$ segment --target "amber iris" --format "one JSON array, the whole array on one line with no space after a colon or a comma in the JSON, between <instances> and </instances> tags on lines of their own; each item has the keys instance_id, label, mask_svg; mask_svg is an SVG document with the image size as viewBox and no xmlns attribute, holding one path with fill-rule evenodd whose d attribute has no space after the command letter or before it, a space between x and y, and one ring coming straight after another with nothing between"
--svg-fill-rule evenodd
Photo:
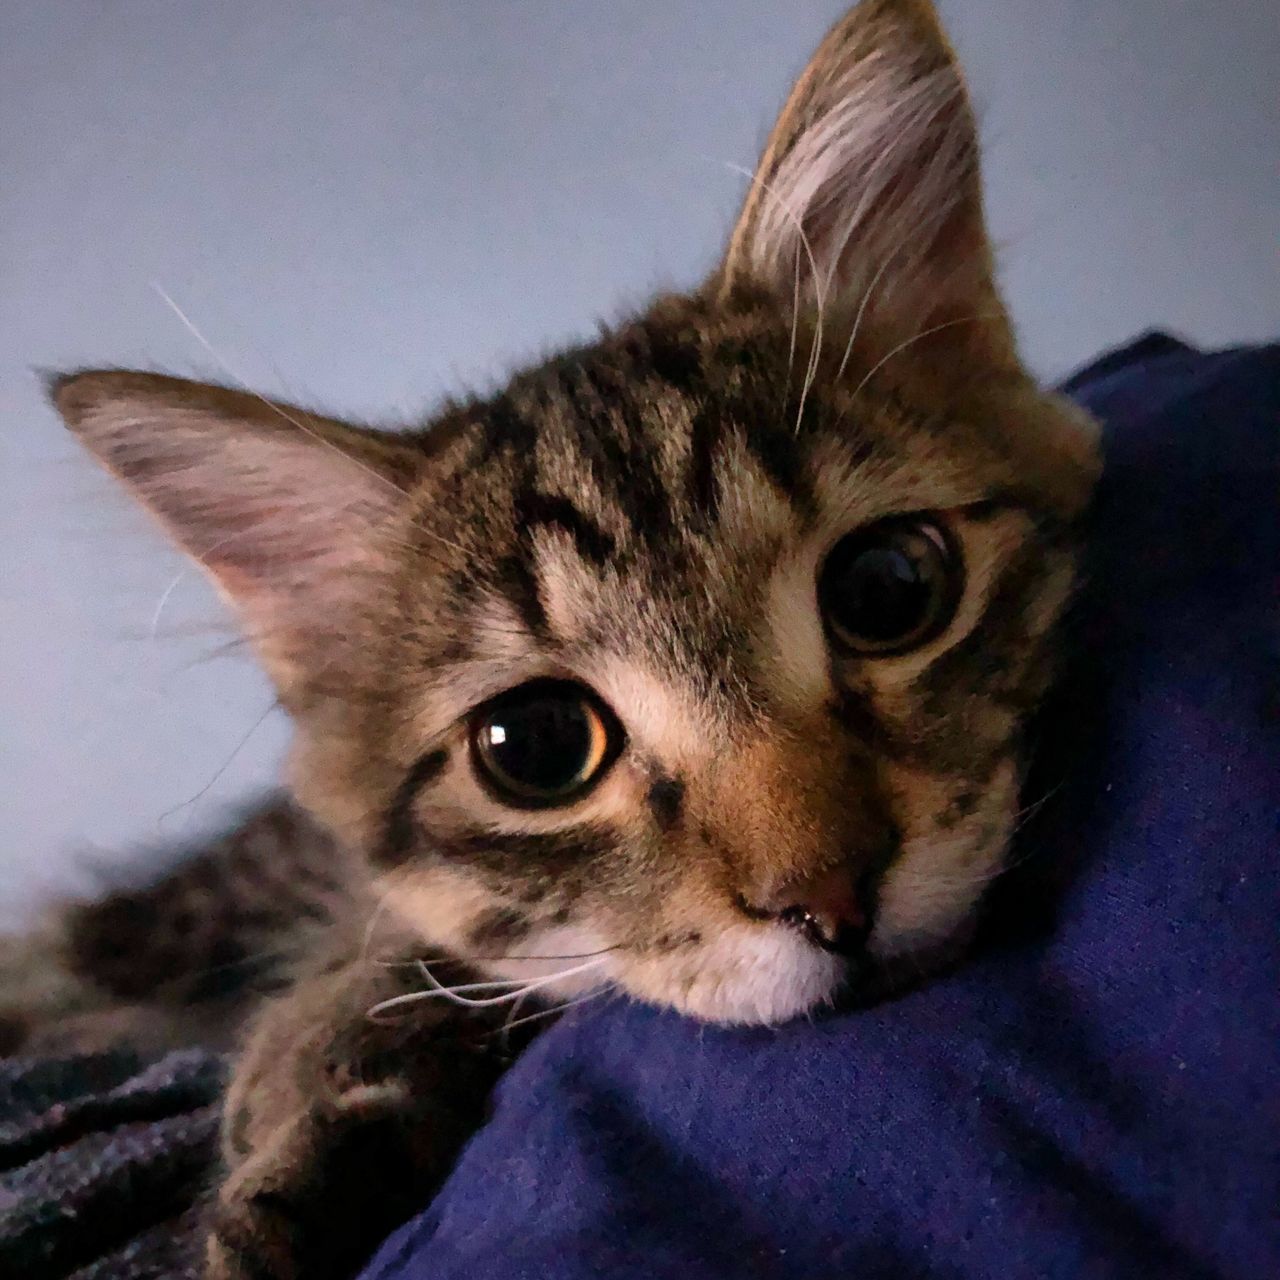
<instances>
[{"instance_id":1,"label":"amber iris","mask_svg":"<svg viewBox=\"0 0 1280 1280\"><path fill-rule=\"evenodd\" d=\"M471 749L480 780L503 801L523 808L568 804L586 793L610 767L621 746L621 731L614 716L589 689L572 681L541 679L516 687L478 709L471 721Z\"/></svg>"}]
</instances>

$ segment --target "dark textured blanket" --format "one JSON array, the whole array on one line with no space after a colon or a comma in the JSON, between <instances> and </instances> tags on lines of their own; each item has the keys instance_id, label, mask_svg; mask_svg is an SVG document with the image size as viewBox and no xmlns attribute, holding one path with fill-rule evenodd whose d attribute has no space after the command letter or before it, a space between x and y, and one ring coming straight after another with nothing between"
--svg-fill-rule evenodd
<instances>
[{"instance_id":1,"label":"dark textured blanket","mask_svg":"<svg viewBox=\"0 0 1280 1280\"><path fill-rule=\"evenodd\" d=\"M199 1273L198 1205L208 1178L216 1146L218 1098L225 1070L222 1058L197 1050L184 1050L150 1061L125 1051L64 1058L0 1060L0 1276L36 1280L195 1280Z\"/></svg>"}]
</instances>

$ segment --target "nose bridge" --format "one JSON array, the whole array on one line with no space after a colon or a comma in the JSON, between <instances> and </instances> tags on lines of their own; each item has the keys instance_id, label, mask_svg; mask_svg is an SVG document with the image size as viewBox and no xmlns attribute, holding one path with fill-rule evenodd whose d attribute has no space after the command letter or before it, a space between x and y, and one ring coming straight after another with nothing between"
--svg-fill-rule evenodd
<instances>
[{"instance_id":1,"label":"nose bridge","mask_svg":"<svg viewBox=\"0 0 1280 1280\"><path fill-rule=\"evenodd\" d=\"M718 800L720 841L732 860L740 891L751 900L766 900L788 884L809 878L841 863L856 866L871 860L884 841L885 825L872 762L852 756L833 734L791 732L764 734L722 762L719 771Z\"/></svg>"}]
</instances>

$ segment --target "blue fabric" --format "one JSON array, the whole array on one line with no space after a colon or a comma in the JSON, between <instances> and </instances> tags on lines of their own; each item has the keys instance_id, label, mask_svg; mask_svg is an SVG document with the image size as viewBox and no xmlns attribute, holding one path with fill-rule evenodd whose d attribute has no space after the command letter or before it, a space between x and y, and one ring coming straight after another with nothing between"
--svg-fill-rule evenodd
<instances>
[{"instance_id":1,"label":"blue fabric","mask_svg":"<svg viewBox=\"0 0 1280 1280\"><path fill-rule=\"evenodd\" d=\"M1280 347L1202 354L1156 334L1100 361L1067 387L1106 422L1106 461L1084 625L1091 658L1046 739L1062 748L1069 771L992 903L979 956L953 974L885 1006L771 1030L720 1030L626 1003L577 1011L535 1044L502 1084L494 1113L433 1205L386 1242L366 1280L584 1280L588 1277L937 1277L1187 1278L1280 1276L1280 653L1276 625L1280 556ZM1040 763L1043 783L1062 760Z\"/></svg>"}]
</instances>

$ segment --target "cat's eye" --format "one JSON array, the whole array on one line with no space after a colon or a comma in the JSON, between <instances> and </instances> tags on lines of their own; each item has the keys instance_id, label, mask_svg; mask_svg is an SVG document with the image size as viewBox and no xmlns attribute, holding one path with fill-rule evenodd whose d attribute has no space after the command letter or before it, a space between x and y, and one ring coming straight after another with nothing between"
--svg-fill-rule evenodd
<instances>
[{"instance_id":1,"label":"cat's eye","mask_svg":"<svg viewBox=\"0 0 1280 1280\"><path fill-rule=\"evenodd\" d=\"M961 563L953 542L938 522L924 516L896 516L877 521L844 537L831 551L821 571L817 592L828 631L838 648L857 655L888 656L917 648L940 634L953 617L961 591Z\"/></svg>"},{"instance_id":2,"label":"cat's eye","mask_svg":"<svg viewBox=\"0 0 1280 1280\"><path fill-rule=\"evenodd\" d=\"M604 775L623 747L623 734L615 716L590 690L570 680L538 679L512 689L478 708L470 721L470 743L474 765L481 782L504 803L527 808L565 805L581 797Z\"/></svg>"}]
</instances>

